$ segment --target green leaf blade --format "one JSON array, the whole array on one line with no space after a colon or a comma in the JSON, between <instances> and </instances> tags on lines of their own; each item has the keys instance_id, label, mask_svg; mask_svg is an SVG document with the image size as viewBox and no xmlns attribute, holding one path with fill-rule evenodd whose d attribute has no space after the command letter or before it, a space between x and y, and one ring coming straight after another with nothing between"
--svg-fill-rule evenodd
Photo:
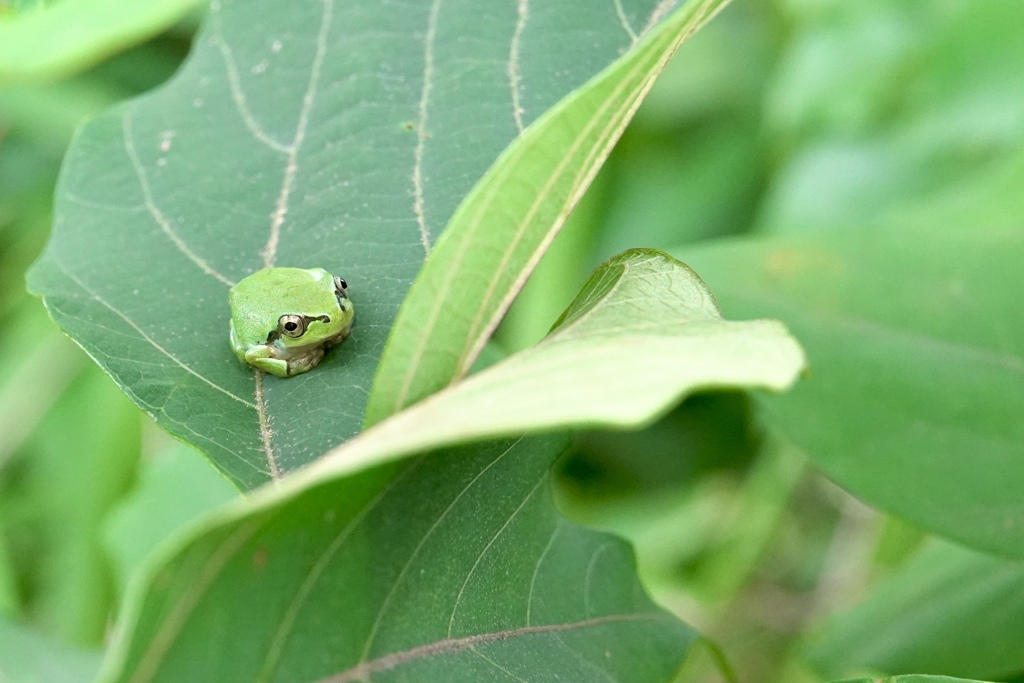
<instances>
[{"instance_id":1,"label":"green leaf blade","mask_svg":"<svg viewBox=\"0 0 1024 683\"><path fill-rule=\"evenodd\" d=\"M665 254L652 250L630 250L599 267L547 338L537 345L470 377L371 428L318 463L325 471L350 470L425 448L526 432L582 427L627 428L650 423L691 392L713 388L763 388L779 392L791 386L806 365L801 348L780 323L770 320L735 322L722 319L710 291L691 269Z\"/></svg>"},{"instance_id":2,"label":"green leaf blade","mask_svg":"<svg viewBox=\"0 0 1024 683\"><path fill-rule=\"evenodd\" d=\"M103 681L356 681L372 675L373 680L472 681L509 672L527 678L551 671L576 681L596 676L625 681L667 681L679 665L694 633L652 605L635 579L631 552L621 541L571 525L557 515L547 490L548 470L563 441L551 438L494 443L420 458L397 469L389 467L283 494L273 492L221 518L168 557L134 613L126 641L117 646ZM212 648L220 653L216 671L202 655ZM243 635L228 625L246 623Z\"/></svg>"},{"instance_id":3,"label":"green leaf blade","mask_svg":"<svg viewBox=\"0 0 1024 683\"><path fill-rule=\"evenodd\" d=\"M469 0L417 5L396 13L389 5L308 0L283 6L268 0L231 0L216 3L183 70L165 86L84 126L69 151L57 190L54 236L30 275L30 288L42 295L55 320L106 369L129 395L171 433L203 450L239 486L248 489L310 462L360 430L369 387L391 323L428 250L464 196L518 132L513 103L518 92L524 126L633 43L612 10L595 13L587 2L566 2L524 21L511 6L506 12L482 15ZM323 267L349 280L357 312L353 336L312 372L285 381L266 376L258 387L253 372L235 360L227 343L228 286L267 264ZM573 56L573 69L555 71L545 60L556 47ZM656 0L624 1L628 16L651 16ZM511 80L514 39L521 51L518 76Z\"/></svg>"}]
</instances>

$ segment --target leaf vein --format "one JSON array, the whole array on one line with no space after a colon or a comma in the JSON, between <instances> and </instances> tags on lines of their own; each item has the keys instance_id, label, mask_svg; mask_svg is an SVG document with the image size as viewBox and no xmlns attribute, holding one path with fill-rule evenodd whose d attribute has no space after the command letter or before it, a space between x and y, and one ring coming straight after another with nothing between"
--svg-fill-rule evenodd
<instances>
[{"instance_id":1,"label":"leaf vein","mask_svg":"<svg viewBox=\"0 0 1024 683\"><path fill-rule=\"evenodd\" d=\"M272 149L279 152L290 153L290 146L280 142L268 134L257 120L248 105L248 101L241 83L240 74L232 49L225 39L220 18L220 2L213 2L211 6L211 18L214 34L212 40L221 53L225 66L231 97L246 126L255 138Z\"/></svg>"},{"instance_id":2,"label":"leaf vein","mask_svg":"<svg viewBox=\"0 0 1024 683\"><path fill-rule=\"evenodd\" d=\"M671 10L676 4L678 0L661 0L652 12L640 34L644 35L652 30L661 20L665 18Z\"/></svg>"},{"instance_id":3,"label":"leaf vein","mask_svg":"<svg viewBox=\"0 0 1024 683\"><path fill-rule=\"evenodd\" d=\"M521 101L521 76L520 53L523 33L528 19L529 0L517 0L517 20L511 41L507 71L511 91L513 119L520 134L524 131L523 115L524 111Z\"/></svg>"},{"instance_id":4,"label":"leaf vein","mask_svg":"<svg viewBox=\"0 0 1024 683\"><path fill-rule=\"evenodd\" d=\"M272 441L273 432L270 427L265 394L263 388L263 378L264 374L262 370L256 369L254 395L258 418L260 436L262 449L268 466L271 479L275 481L280 480L281 474L274 451Z\"/></svg>"},{"instance_id":5,"label":"leaf vein","mask_svg":"<svg viewBox=\"0 0 1024 683\"><path fill-rule=\"evenodd\" d=\"M120 317L146 341L180 367L190 374L217 390L251 408L257 408L254 404L238 396L198 373L180 360L158 343L125 314L101 297L76 276L61 262L55 262L59 269L85 291L93 299Z\"/></svg>"},{"instance_id":6,"label":"leaf vein","mask_svg":"<svg viewBox=\"0 0 1024 683\"><path fill-rule=\"evenodd\" d=\"M639 39L639 37L633 28L629 19L620 0L613 0L614 5L617 16L622 27L629 37L631 41L631 44L635 44Z\"/></svg>"},{"instance_id":7,"label":"leaf vein","mask_svg":"<svg viewBox=\"0 0 1024 683\"><path fill-rule=\"evenodd\" d=\"M441 4L441 0L433 0L430 10L424 41L424 72L422 88L418 107L417 142L414 152L414 161L412 178L414 195L413 209L419 230L419 236L426 255L429 257L431 238L425 212L423 166L428 136L427 127L430 96L433 87L434 69L434 47Z\"/></svg>"},{"instance_id":8,"label":"leaf vein","mask_svg":"<svg viewBox=\"0 0 1024 683\"><path fill-rule=\"evenodd\" d=\"M282 182L272 217L268 239L262 251L264 267L272 267L275 261L282 227L289 209L289 202L298 170L298 155L306 136L309 119L316 97L319 80L322 71L327 49L327 40L331 25L334 4L334 0L320 0L324 3L320 29L318 33L314 57L306 90L300 110L293 140L287 147L287 154Z\"/></svg>"},{"instance_id":9,"label":"leaf vein","mask_svg":"<svg viewBox=\"0 0 1024 683\"><path fill-rule=\"evenodd\" d=\"M472 653L492 666L516 681L520 683L529 683L529 682L510 671L494 660L484 654L471 645L468 648Z\"/></svg>"},{"instance_id":10,"label":"leaf vein","mask_svg":"<svg viewBox=\"0 0 1024 683\"><path fill-rule=\"evenodd\" d=\"M526 627L531 625L533 597L537 578L542 564L548 553L553 546L560 527L556 524L545 547L536 562L533 574L531 578L530 586L527 597L527 608L525 622Z\"/></svg>"},{"instance_id":11,"label":"leaf vein","mask_svg":"<svg viewBox=\"0 0 1024 683\"><path fill-rule=\"evenodd\" d=\"M383 618L398 588L415 559L428 540L443 522L465 494L495 465L507 456L523 439L519 438L485 467L460 491L420 540L396 578L382 602L363 648L360 662L366 662Z\"/></svg>"},{"instance_id":12,"label":"leaf vein","mask_svg":"<svg viewBox=\"0 0 1024 683\"><path fill-rule=\"evenodd\" d=\"M584 604L586 615L589 619L592 613L592 607L590 601L591 583L593 571L600 556L609 548L613 546L613 542L606 542L596 549L589 560L585 574L583 589Z\"/></svg>"},{"instance_id":13,"label":"leaf vein","mask_svg":"<svg viewBox=\"0 0 1024 683\"><path fill-rule=\"evenodd\" d=\"M367 503L339 533L317 560L299 588L287 609L280 625L268 649L266 658L255 683L264 683L271 680L298 615L309 595L332 559L351 534L374 508L378 505L395 486L424 462L424 458L420 458L395 477L373 498Z\"/></svg>"},{"instance_id":14,"label":"leaf vein","mask_svg":"<svg viewBox=\"0 0 1024 683\"><path fill-rule=\"evenodd\" d=\"M558 633L619 623L667 621L672 618L661 614L620 614L566 623L535 626L526 626L499 632L479 634L457 638L449 638L389 654L320 680L315 683L354 683L367 680L374 673L390 670L407 663L424 658L463 651L473 646L503 641L511 638L550 633Z\"/></svg>"},{"instance_id":15,"label":"leaf vein","mask_svg":"<svg viewBox=\"0 0 1024 683\"><path fill-rule=\"evenodd\" d=\"M233 286L235 283L210 266L206 261L195 253L182 239L173 228L170 222L155 202L149 182L136 150L132 132L132 121L130 112L126 109L122 117L122 133L126 152L129 158L143 194L145 206L162 231L186 257L207 274L214 277L229 287Z\"/></svg>"},{"instance_id":16,"label":"leaf vein","mask_svg":"<svg viewBox=\"0 0 1024 683\"><path fill-rule=\"evenodd\" d=\"M455 619L458 609L467 587L476 570L493 545L503 533L540 488L548 479L548 472L545 470L544 474L486 545L476 559L465 579L456 597L449 620L447 635L450 639L454 627Z\"/></svg>"}]
</instances>

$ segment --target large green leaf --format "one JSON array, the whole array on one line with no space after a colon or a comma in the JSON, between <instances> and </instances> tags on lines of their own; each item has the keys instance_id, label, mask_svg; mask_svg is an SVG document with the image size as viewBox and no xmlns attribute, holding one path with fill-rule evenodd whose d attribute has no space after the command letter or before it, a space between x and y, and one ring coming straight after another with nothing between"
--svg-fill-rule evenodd
<instances>
[{"instance_id":1,"label":"large green leaf","mask_svg":"<svg viewBox=\"0 0 1024 683\"><path fill-rule=\"evenodd\" d=\"M433 242L465 195L520 130L624 51L672 5L658 0L624 0L600 5L574 0L537 7L527 2L509 3L501 11L485 12L472 0L439 0L396 8L389 2L233 0L217 3L185 68L170 84L86 125L69 151L57 193L54 237L29 280L58 322L166 429L199 448L241 486L257 485L314 459L359 431L371 380L394 316ZM238 363L227 348L227 287L265 264L324 267L348 279L358 311L353 336L314 371L285 381L256 375ZM650 53L649 42L623 57L629 64ZM572 117L557 124L571 130L587 123ZM561 156L565 150L546 149L534 154Z\"/></svg>"},{"instance_id":2,"label":"large green leaf","mask_svg":"<svg viewBox=\"0 0 1024 683\"><path fill-rule=\"evenodd\" d=\"M482 438L569 427L634 427L653 421L688 394L702 389L759 387L779 391L789 388L805 365L802 349L779 322L768 320L734 322L723 320L710 292L693 271L666 254L652 250L631 250L599 266L545 340L399 413L367 431L322 460L316 469L357 469L370 463L431 447Z\"/></svg>"},{"instance_id":3,"label":"large green leaf","mask_svg":"<svg viewBox=\"0 0 1024 683\"><path fill-rule=\"evenodd\" d=\"M865 602L833 618L810 654L811 660L827 675L835 676L855 671L917 671L1002 680L1024 672L1024 654L1019 637L1024 630L1024 563L975 552L947 543L934 543L874 590Z\"/></svg>"},{"instance_id":4,"label":"large green leaf","mask_svg":"<svg viewBox=\"0 0 1024 683\"><path fill-rule=\"evenodd\" d=\"M706 279L728 315L773 315L787 324L806 347L811 374L793 393L767 403L778 422L835 480L859 496L930 529L973 546L1024 558L1024 362L1024 317L1020 316L1021 268L1024 258L1024 231L1014 228L975 228L958 230L924 229L863 230L812 237L741 241L681 251Z\"/></svg>"},{"instance_id":5,"label":"large green leaf","mask_svg":"<svg viewBox=\"0 0 1024 683\"><path fill-rule=\"evenodd\" d=\"M538 679L667 682L679 666L694 633L649 602L634 575L632 555L623 541L567 523L556 514L547 488L549 467L564 440L533 438L433 454L406 463L397 471L392 465L344 478L325 480L285 499L273 489L207 523L206 531L169 554L133 610L123 638L108 661L104 681L287 682L408 681L446 683Z\"/></svg>"},{"instance_id":6,"label":"large green leaf","mask_svg":"<svg viewBox=\"0 0 1024 683\"><path fill-rule=\"evenodd\" d=\"M559 520L543 487L562 440L550 437L478 444L427 455L401 465L385 462L410 452L540 426L551 428L568 424L629 424L653 417L686 392L702 386L788 386L803 365L800 349L776 322L729 323L722 321L706 288L688 268L657 252L634 250L600 267L557 325L551 339L379 424L312 466L211 520L164 560L130 619L128 637L110 661L108 680L348 681L373 673L374 680L471 681L502 675L529 681L543 672L570 680L667 681L688 647L691 632L652 608L637 587L628 551L619 542ZM633 346L635 359L619 359L620 373L596 386L586 377L609 347L620 352ZM561 398L580 406L544 424L536 413L563 385L577 388ZM622 395L622 411L610 415L605 402L587 394ZM212 647L225 654L216 672L200 656ZM421 416L411 439L401 440L405 415ZM535 379L522 384L508 376L508 368ZM244 639L224 624L246 622ZM490 410L473 402L505 404L507 411ZM562 363L564 377L550 374Z\"/></svg>"},{"instance_id":7,"label":"large green leaf","mask_svg":"<svg viewBox=\"0 0 1024 683\"><path fill-rule=\"evenodd\" d=\"M670 17L651 38L540 122L503 156L463 204L418 277L417 284L403 304L375 379L367 412L367 423L374 423L466 375L531 271L569 215L656 78L679 45L725 4L723 0L695 0Z\"/></svg>"}]
</instances>

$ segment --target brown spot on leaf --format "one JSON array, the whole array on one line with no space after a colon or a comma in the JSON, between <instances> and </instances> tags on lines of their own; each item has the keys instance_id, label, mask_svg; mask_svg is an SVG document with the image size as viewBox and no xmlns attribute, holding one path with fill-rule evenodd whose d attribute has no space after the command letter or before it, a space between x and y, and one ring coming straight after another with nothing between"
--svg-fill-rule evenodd
<instances>
[{"instance_id":1,"label":"brown spot on leaf","mask_svg":"<svg viewBox=\"0 0 1024 683\"><path fill-rule=\"evenodd\" d=\"M255 571L259 571L264 568L268 560L268 552L266 546L259 546L254 552L252 558L252 566Z\"/></svg>"}]
</instances>

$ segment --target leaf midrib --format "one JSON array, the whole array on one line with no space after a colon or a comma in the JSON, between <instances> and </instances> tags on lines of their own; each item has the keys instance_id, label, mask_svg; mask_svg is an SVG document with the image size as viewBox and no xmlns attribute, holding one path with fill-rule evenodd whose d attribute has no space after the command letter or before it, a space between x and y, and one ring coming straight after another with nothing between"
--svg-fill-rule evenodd
<instances>
[{"instance_id":1,"label":"leaf midrib","mask_svg":"<svg viewBox=\"0 0 1024 683\"><path fill-rule=\"evenodd\" d=\"M315 683L353 683L366 680L372 674L392 669L403 664L433 656L471 650L475 645L486 644L538 634L566 632L581 629L597 627L609 624L645 622L675 622L668 614L652 613L648 614L618 614L592 618L568 623L520 627L503 631L455 638L448 638L389 654L319 680Z\"/></svg>"}]
</instances>

